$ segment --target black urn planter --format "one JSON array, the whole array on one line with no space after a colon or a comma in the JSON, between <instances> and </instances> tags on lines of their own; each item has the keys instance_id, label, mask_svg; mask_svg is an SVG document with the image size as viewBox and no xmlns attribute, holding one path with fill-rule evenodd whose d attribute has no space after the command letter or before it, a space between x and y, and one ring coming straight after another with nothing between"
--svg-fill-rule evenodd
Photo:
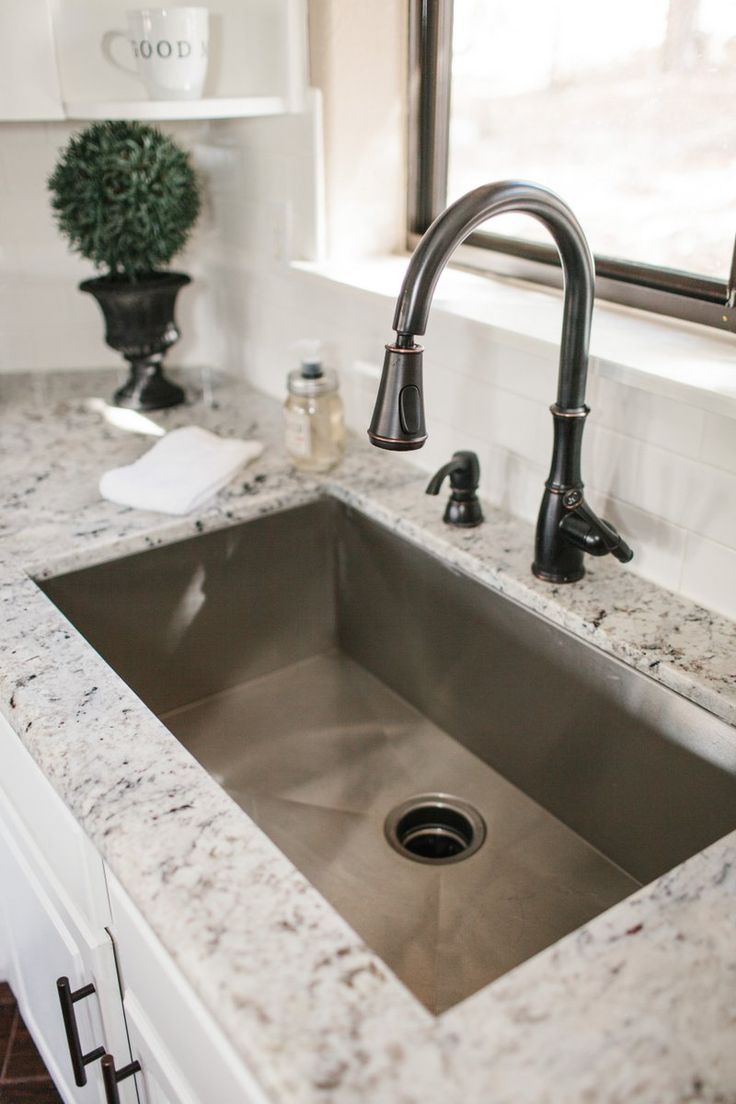
<instances>
[{"instance_id":1,"label":"black urn planter","mask_svg":"<svg viewBox=\"0 0 736 1104\"><path fill-rule=\"evenodd\" d=\"M182 388L171 382L163 375L162 362L166 352L178 339L181 334L174 321L175 300L180 288L191 282L189 277L181 272L148 273L135 281L119 276L104 276L86 280L79 285L80 289L93 295L101 308L105 323L105 340L108 345L121 353L130 364L130 375L125 384L115 392L114 403L118 406L147 411L174 406L184 401L185 394Z\"/></svg>"}]
</instances>

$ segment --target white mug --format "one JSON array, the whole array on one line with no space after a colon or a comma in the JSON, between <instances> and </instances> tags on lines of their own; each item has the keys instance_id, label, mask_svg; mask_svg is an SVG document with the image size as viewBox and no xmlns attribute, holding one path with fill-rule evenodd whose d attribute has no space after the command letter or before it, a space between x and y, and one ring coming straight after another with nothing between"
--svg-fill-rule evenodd
<instances>
[{"instance_id":1,"label":"white mug","mask_svg":"<svg viewBox=\"0 0 736 1104\"><path fill-rule=\"evenodd\" d=\"M128 26L127 37L118 31L107 32L103 38L103 52L111 63L127 72L136 72L144 84L150 98L156 100L188 100L201 98L207 69L208 51L208 8L187 6L137 9L127 12ZM122 37L129 38L136 69L131 70L112 55L112 41Z\"/></svg>"}]
</instances>

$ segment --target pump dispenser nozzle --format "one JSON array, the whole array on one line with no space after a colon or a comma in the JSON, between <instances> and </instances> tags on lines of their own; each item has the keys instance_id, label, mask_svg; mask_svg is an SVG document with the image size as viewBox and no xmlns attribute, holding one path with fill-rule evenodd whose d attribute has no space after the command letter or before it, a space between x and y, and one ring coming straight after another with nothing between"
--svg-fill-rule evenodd
<instances>
[{"instance_id":1,"label":"pump dispenser nozzle","mask_svg":"<svg viewBox=\"0 0 736 1104\"><path fill-rule=\"evenodd\" d=\"M316 339L301 339L292 346L299 355L301 374L304 379L318 379L324 375L322 343Z\"/></svg>"}]
</instances>

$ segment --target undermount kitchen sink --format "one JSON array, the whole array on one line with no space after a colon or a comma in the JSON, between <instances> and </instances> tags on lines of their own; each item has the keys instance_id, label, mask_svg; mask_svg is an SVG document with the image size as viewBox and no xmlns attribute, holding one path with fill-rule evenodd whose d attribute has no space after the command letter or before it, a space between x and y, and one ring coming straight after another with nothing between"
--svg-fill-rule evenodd
<instances>
[{"instance_id":1,"label":"undermount kitchen sink","mask_svg":"<svg viewBox=\"0 0 736 1104\"><path fill-rule=\"evenodd\" d=\"M732 729L701 708L465 575L335 499L326 499L45 581L40 586L99 653L431 1011L438 1014L736 827L736 748Z\"/></svg>"}]
</instances>

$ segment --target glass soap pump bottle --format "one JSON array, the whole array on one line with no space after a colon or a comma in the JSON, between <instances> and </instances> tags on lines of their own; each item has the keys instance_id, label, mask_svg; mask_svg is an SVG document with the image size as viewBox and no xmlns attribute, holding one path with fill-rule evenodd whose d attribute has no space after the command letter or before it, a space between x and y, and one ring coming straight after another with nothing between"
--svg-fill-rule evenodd
<instances>
[{"instance_id":1,"label":"glass soap pump bottle","mask_svg":"<svg viewBox=\"0 0 736 1104\"><path fill-rule=\"evenodd\" d=\"M302 471L323 472L334 466L342 457L345 444L343 404L338 391L338 381L336 372L323 366L319 342L305 341L298 344L302 352L300 367L288 374L288 395L284 405L286 450L293 464Z\"/></svg>"}]
</instances>

